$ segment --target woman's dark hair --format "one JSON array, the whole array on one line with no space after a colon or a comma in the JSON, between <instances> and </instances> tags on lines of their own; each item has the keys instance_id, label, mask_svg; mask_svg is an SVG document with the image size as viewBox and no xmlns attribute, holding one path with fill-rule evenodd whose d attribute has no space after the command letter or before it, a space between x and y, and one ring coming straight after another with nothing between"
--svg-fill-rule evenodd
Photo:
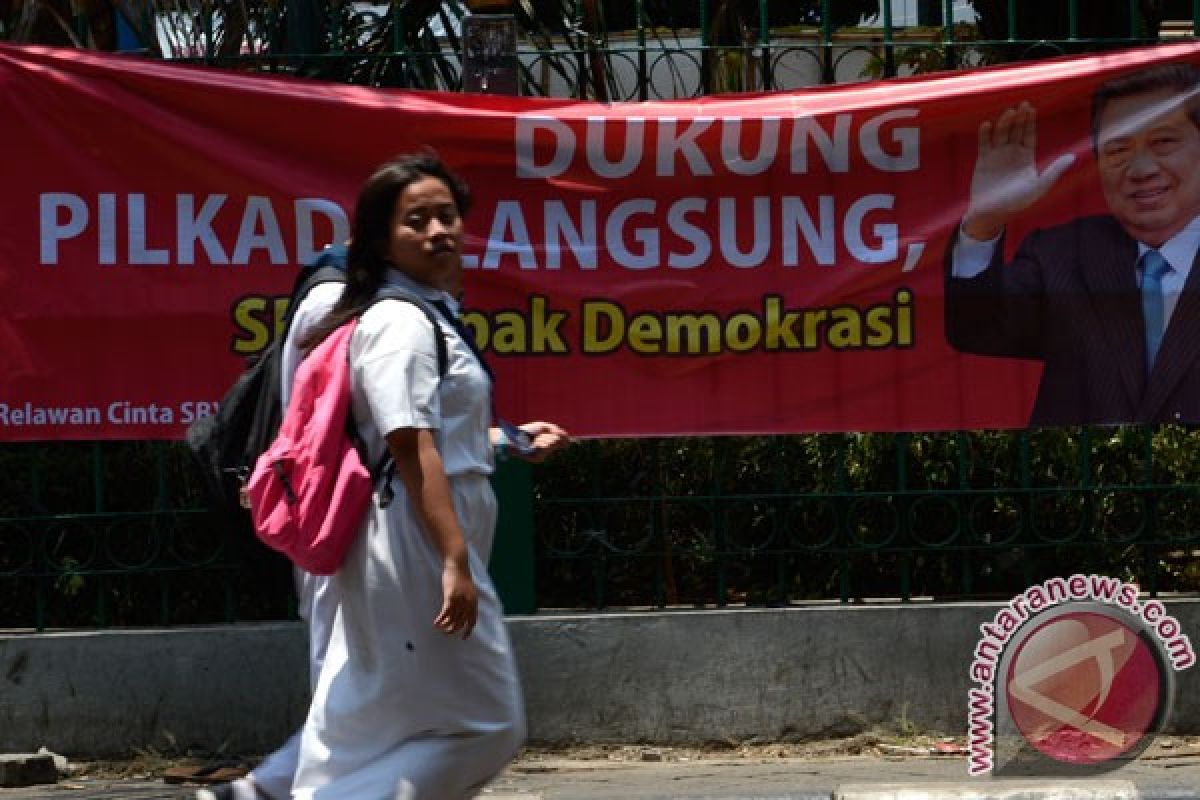
<instances>
[{"instance_id":1,"label":"woman's dark hair","mask_svg":"<svg viewBox=\"0 0 1200 800\"><path fill-rule=\"evenodd\" d=\"M438 178L450 191L460 216L465 216L471 203L470 193L465 183L447 168L431 148L396 157L382 164L363 184L356 201L347 260L347 283L337 303L320 323L299 342L300 347L307 352L341 325L362 313L369 305L383 283L390 264L386 257L391 234L391 222L398 196L411 184L428 177Z\"/></svg>"}]
</instances>

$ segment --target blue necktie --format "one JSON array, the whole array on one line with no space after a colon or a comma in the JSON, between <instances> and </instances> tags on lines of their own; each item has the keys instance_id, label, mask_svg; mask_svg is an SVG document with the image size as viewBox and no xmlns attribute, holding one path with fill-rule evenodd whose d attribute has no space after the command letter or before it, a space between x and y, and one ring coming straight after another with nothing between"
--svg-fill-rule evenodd
<instances>
[{"instance_id":1,"label":"blue necktie","mask_svg":"<svg viewBox=\"0 0 1200 800\"><path fill-rule=\"evenodd\" d=\"M1146 368L1147 374L1152 371L1154 361L1161 343L1164 331L1164 301L1162 285L1162 277L1172 268L1157 250L1148 250L1141 258L1142 279L1141 288L1142 307L1145 326Z\"/></svg>"}]
</instances>

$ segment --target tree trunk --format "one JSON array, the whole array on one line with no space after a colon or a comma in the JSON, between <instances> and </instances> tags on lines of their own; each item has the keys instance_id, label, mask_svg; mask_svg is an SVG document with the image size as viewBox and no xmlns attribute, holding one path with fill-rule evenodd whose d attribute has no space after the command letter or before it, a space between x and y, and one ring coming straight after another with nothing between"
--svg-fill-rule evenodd
<instances>
[{"instance_id":1,"label":"tree trunk","mask_svg":"<svg viewBox=\"0 0 1200 800\"><path fill-rule=\"evenodd\" d=\"M605 54L596 48L595 44L599 33L602 29L595 0L582 0L583 24L587 38L588 65L596 101L606 102L609 100L606 69Z\"/></svg>"}]
</instances>

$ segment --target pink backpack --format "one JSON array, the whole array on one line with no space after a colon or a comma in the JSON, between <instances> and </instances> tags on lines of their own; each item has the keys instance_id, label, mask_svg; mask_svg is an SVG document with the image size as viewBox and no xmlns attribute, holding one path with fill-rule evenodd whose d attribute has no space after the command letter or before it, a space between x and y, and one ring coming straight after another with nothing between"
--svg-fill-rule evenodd
<instances>
[{"instance_id":1,"label":"pink backpack","mask_svg":"<svg viewBox=\"0 0 1200 800\"><path fill-rule=\"evenodd\" d=\"M366 450L358 436L351 415L349 343L358 320L354 318L331 333L303 359L294 377L291 397L275 440L258 458L244 489L256 533L264 543L288 556L300 568L312 574L329 575L337 571L361 527L377 481L381 481L381 508L391 500L391 481L394 465L387 451L373 471L363 464ZM434 328L438 349L439 375L445 375L447 354L442 333L427 306L400 290L384 290L378 298L389 297L414 302L426 315Z\"/></svg>"}]
</instances>

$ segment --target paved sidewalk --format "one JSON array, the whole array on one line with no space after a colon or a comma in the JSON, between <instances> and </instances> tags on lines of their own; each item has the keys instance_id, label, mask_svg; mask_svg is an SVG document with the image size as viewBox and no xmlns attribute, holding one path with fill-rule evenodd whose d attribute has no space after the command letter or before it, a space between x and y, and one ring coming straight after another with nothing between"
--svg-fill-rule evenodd
<instances>
[{"instance_id":1,"label":"paved sidewalk","mask_svg":"<svg viewBox=\"0 0 1200 800\"><path fill-rule=\"evenodd\" d=\"M1066 782L1059 780L994 781L968 777L965 758L886 758L875 755L816 758L708 758L699 760L641 763L539 759L519 761L494 784L492 795L497 800L507 794L522 793L547 800L673 800L688 798L708 800L827 800L840 796L850 800L849 788L870 789L868 794L858 793L853 797L898 800L947 797L989 799L1016 795L1024 800L1079 800L1117 798L1152 800L1200 800L1200 754L1140 761L1092 780ZM1128 789L1125 793L1117 791L1121 783Z\"/></svg>"},{"instance_id":2,"label":"paved sidewalk","mask_svg":"<svg viewBox=\"0 0 1200 800\"><path fill-rule=\"evenodd\" d=\"M664 759L647 761L564 758L536 754L519 759L483 796L486 800L820 800L1036 800L1200 800L1200 753L1190 749L1175 755L1146 759L1088 781L1027 780L1020 782L967 778L964 758L901 757L895 758L867 755L808 758L743 756L690 758L647 748L645 757ZM122 799L187 800L194 790L143 777L120 779L64 779L56 786L0 790L0 800L95 800Z\"/></svg>"}]
</instances>

